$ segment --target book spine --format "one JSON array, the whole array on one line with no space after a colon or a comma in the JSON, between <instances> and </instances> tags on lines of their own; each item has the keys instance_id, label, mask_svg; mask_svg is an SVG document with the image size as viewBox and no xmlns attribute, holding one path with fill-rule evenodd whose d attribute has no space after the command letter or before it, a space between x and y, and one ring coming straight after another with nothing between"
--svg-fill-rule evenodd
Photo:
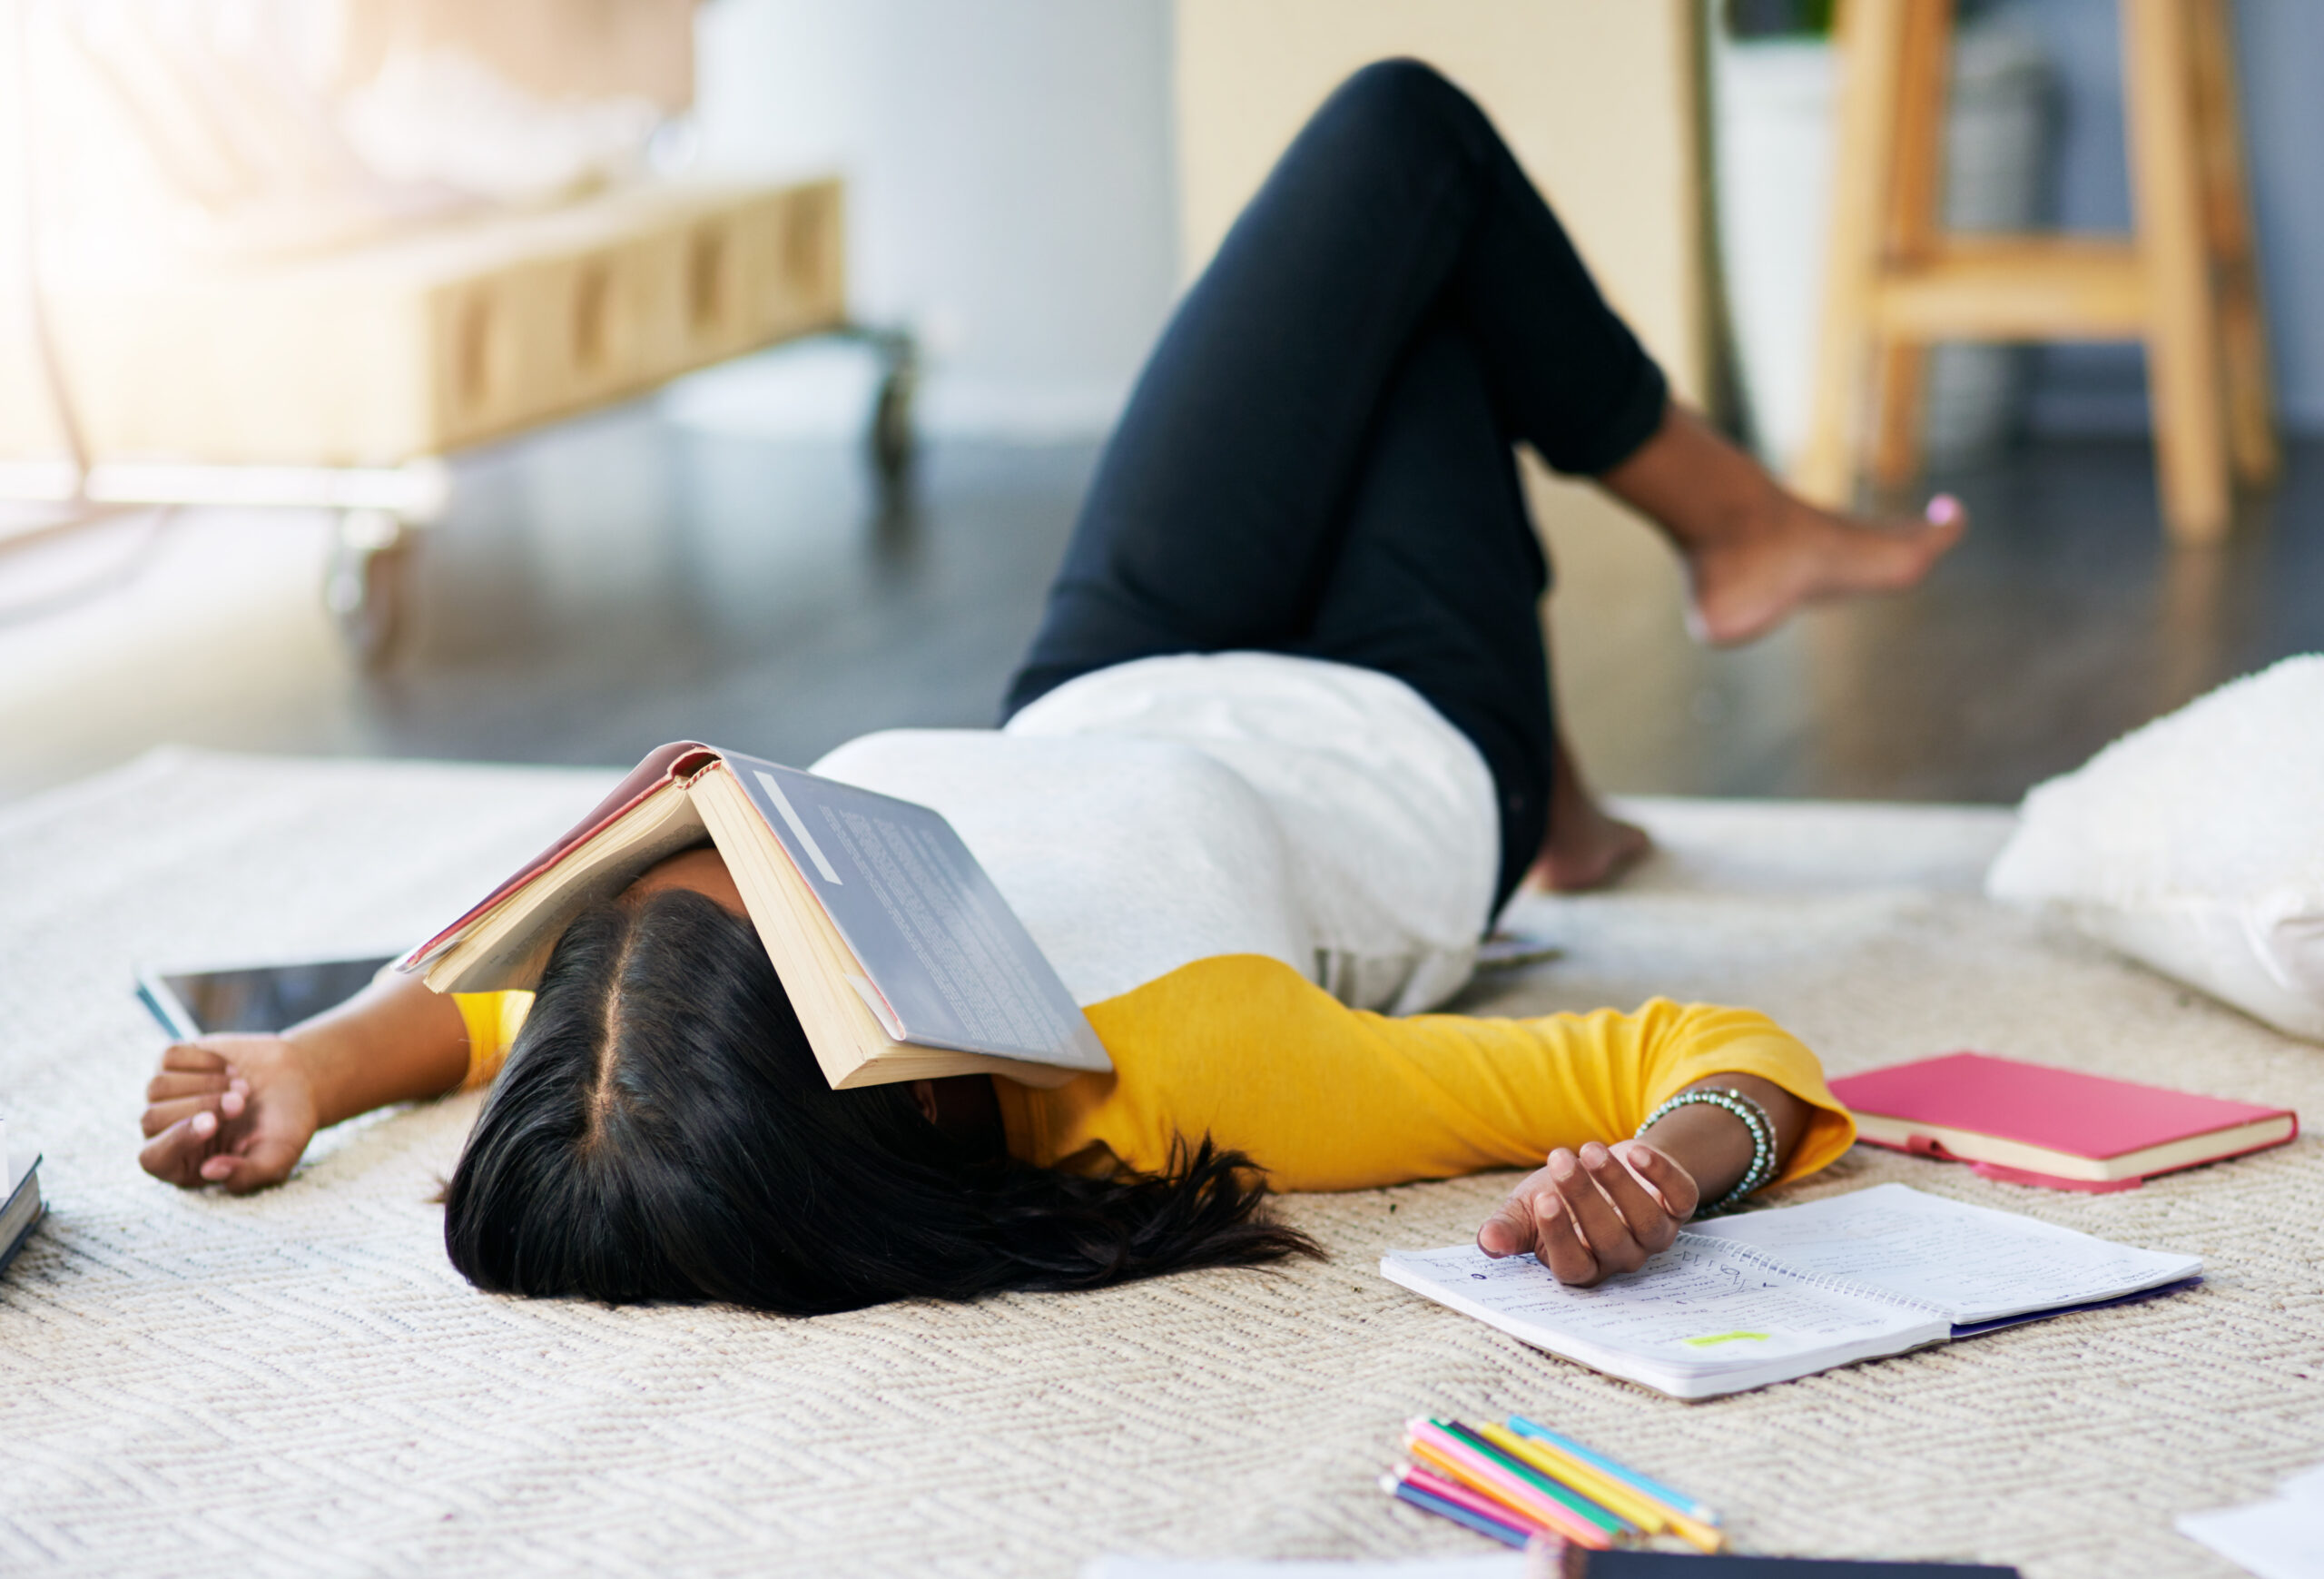
<instances>
[{"instance_id":1,"label":"book spine","mask_svg":"<svg viewBox=\"0 0 2324 1579\"><path fill-rule=\"evenodd\" d=\"M1813 1289L1836 1292L1905 1308L1951 1321L1951 1313L1939 1307L1829 1275L1806 1273L1758 1248L1717 1237L1680 1231L1679 1240L1701 1248L1709 1248L1755 1267L1780 1274Z\"/></svg>"}]
</instances>

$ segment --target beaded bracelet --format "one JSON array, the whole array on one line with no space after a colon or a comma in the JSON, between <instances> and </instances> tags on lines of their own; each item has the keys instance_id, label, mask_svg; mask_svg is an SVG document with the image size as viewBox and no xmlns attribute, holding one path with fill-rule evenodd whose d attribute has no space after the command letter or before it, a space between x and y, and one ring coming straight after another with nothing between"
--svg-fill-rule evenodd
<instances>
[{"instance_id":1,"label":"beaded bracelet","mask_svg":"<svg viewBox=\"0 0 2324 1579\"><path fill-rule=\"evenodd\" d=\"M1714 1105L1738 1118L1751 1133L1754 1149L1752 1160L1734 1188L1698 1213L1706 1217L1728 1210L1767 1183L1776 1173L1777 1163L1773 1125L1763 1107L1740 1092L1724 1088L1685 1090L1669 1099L1649 1114L1637 1131L1640 1137L1656 1123L1682 1107L1694 1104Z\"/></svg>"}]
</instances>

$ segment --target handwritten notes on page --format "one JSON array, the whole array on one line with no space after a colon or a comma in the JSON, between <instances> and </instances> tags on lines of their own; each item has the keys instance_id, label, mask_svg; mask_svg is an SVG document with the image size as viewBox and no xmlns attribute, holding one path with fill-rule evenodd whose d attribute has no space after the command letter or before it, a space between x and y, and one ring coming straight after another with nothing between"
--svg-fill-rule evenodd
<instances>
[{"instance_id":1,"label":"handwritten notes on page","mask_svg":"<svg viewBox=\"0 0 2324 1579\"><path fill-rule=\"evenodd\" d=\"M1966 1325L2027 1311L2108 1298L2184 1279L2201 1269L2201 1258L2150 1251L2102 1239L2013 1213L1973 1206L1890 1183L1802 1205L1714 1220L1691 1228L1689 1233L1757 1248L1794 1272L1837 1280L1941 1310L1955 1324Z\"/></svg>"},{"instance_id":2,"label":"handwritten notes on page","mask_svg":"<svg viewBox=\"0 0 2324 1579\"><path fill-rule=\"evenodd\" d=\"M1392 1254L1382 1260L1383 1275L1536 1346L1679 1396L1696 1397L1741 1390L1870 1356L1897 1352L1947 1337L1950 1324L1930 1313L1846 1291L1817 1288L1789 1272L1754 1264L1718 1246L1684 1239L1639 1270L1589 1288L1568 1288L1530 1256L1494 1260L1470 1246Z\"/></svg>"},{"instance_id":3,"label":"handwritten notes on page","mask_svg":"<svg viewBox=\"0 0 2324 1579\"><path fill-rule=\"evenodd\" d=\"M2010 1213L1975 1208L1890 1184L1819 1201L1698 1225L1640 1270L1585 1289L1562 1285L1531 1256L1492 1259L1469 1245L1384 1256L1383 1276L1552 1353L1684 1398L1726 1394L1945 1340L1973 1323L2119 1298L2183 1280L2201 1270L2201 1258L2117 1245Z\"/></svg>"}]
</instances>

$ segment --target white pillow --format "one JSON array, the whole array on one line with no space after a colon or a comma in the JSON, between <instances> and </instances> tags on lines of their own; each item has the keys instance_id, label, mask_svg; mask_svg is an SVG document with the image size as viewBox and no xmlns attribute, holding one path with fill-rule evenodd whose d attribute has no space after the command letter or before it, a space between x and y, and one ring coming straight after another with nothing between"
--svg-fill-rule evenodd
<instances>
[{"instance_id":1,"label":"white pillow","mask_svg":"<svg viewBox=\"0 0 2324 1579\"><path fill-rule=\"evenodd\" d=\"M1987 873L1987 893L1996 901L2060 915L2084 933L2292 1034L2324 1041L2324 656L2300 656L2228 685L2110 745L2080 769L2035 787L2024 800L2017 830Z\"/></svg>"}]
</instances>

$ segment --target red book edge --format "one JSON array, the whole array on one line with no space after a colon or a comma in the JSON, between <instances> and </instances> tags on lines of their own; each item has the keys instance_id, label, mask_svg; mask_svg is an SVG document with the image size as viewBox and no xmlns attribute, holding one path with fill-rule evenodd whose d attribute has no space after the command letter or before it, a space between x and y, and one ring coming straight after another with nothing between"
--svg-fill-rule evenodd
<instances>
[{"instance_id":1,"label":"red book edge","mask_svg":"<svg viewBox=\"0 0 2324 1579\"><path fill-rule=\"evenodd\" d=\"M621 818L655 794L674 782L688 782L723 756L719 749L695 741L669 742L648 755L579 823L436 936L414 950L395 966L399 972L419 972L448 949L462 932L496 905L555 867L581 844Z\"/></svg>"},{"instance_id":2,"label":"red book edge","mask_svg":"<svg viewBox=\"0 0 2324 1579\"><path fill-rule=\"evenodd\" d=\"M2292 1131L2280 1139L2146 1173L2109 1180L2079 1179L1960 1157L1929 1137L1914 1135L1903 1145L1860 1136L1858 1143L1945 1162L1965 1163L1979 1176L2000 1182L2088 1193L2110 1193L2140 1188L2147 1179L2290 1144L2299 1134L2298 1115L2287 1110L2284 1115L2292 1118Z\"/></svg>"}]
</instances>

